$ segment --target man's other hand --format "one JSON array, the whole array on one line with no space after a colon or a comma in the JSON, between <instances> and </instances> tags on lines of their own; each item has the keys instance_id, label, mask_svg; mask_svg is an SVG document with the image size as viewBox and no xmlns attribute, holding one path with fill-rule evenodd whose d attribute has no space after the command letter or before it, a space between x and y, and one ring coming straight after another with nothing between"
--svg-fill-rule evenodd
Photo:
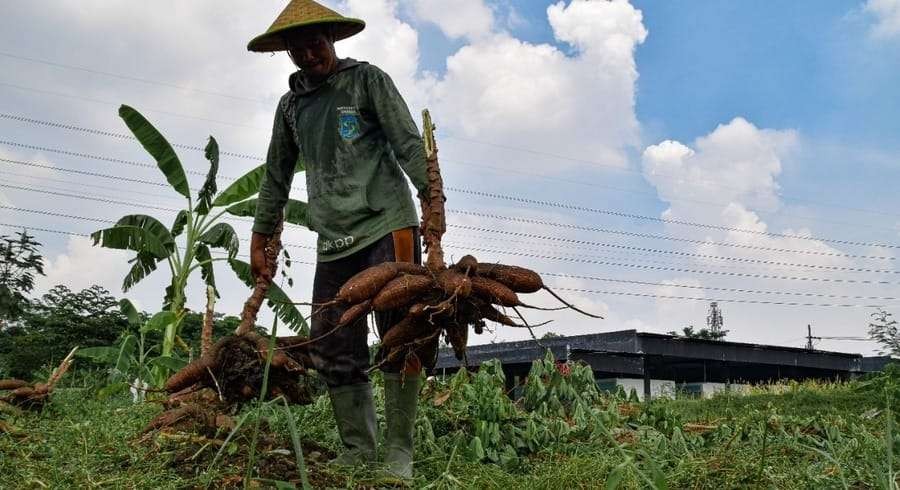
<instances>
[{"instance_id":1,"label":"man's other hand","mask_svg":"<svg viewBox=\"0 0 900 490\"><path fill-rule=\"evenodd\" d=\"M250 250L250 262L252 275L255 280L264 279L267 283L272 280L271 272L266 262L266 245L271 235L254 232L252 235Z\"/></svg>"}]
</instances>

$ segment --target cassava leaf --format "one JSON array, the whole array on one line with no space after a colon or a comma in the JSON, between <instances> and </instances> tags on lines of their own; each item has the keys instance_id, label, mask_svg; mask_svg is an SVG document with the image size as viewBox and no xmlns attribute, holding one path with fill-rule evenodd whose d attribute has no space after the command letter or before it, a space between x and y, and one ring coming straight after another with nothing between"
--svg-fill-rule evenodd
<instances>
[{"instance_id":1,"label":"cassava leaf","mask_svg":"<svg viewBox=\"0 0 900 490\"><path fill-rule=\"evenodd\" d=\"M208 214L212 204L213 198L217 191L217 187L216 178L219 167L219 148L215 139L211 135L209 141L205 149L205 155L210 164L210 168L205 181L198 194L198 203L196 207L196 212L202 215Z\"/></svg>"},{"instance_id":2,"label":"cassava leaf","mask_svg":"<svg viewBox=\"0 0 900 490\"><path fill-rule=\"evenodd\" d=\"M171 234L173 238L179 236L184 230L187 224L188 216L188 210L182 210L178 212L171 229Z\"/></svg>"},{"instance_id":3,"label":"cassava leaf","mask_svg":"<svg viewBox=\"0 0 900 490\"><path fill-rule=\"evenodd\" d=\"M218 223L201 235L198 241L215 248L224 248L228 253L231 259L238 253L240 244L239 239L235 231L229 224L223 223Z\"/></svg>"},{"instance_id":4,"label":"cassava leaf","mask_svg":"<svg viewBox=\"0 0 900 490\"><path fill-rule=\"evenodd\" d=\"M212 287L217 298L220 296L216 287L212 257L209 249L206 245L200 244L195 248L195 255L196 259L200 265L201 276L207 286Z\"/></svg>"},{"instance_id":5,"label":"cassava leaf","mask_svg":"<svg viewBox=\"0 0 900 490\"><path fill-rule=\"evenodd\" d=\"M296 307L284 291L273 282L269 287L266 298L270 301L270 306L281 321L285 323L291 330L301 335L308 334L309 328L305 319L302 314ZM237 276L249 287L254 287L254 282L249 264L237 259L229 259L229 263Z\"/></svg>"},{"instance_id":6,"label":"cassava leaf","mask_svg":"<svg viewBox=\"0 0 900 490\"><path fill-rule=\"evenodd\" d=\"M170 185L180 194L190 200L190 192L187 179L182 165L172 147L159 131L136 110L126 105L122 105L119 110L119 115L144 148L153 156Z\"/></svg>"}]
</instances>

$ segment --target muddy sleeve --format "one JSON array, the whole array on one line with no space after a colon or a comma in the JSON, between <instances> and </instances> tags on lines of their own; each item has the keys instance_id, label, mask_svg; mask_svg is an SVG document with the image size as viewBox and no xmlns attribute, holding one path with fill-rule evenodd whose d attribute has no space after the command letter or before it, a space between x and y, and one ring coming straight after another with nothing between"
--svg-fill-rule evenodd
<instances>
[{"instance_id":1,"label":"muddy sleeve","mask_svg":"<svg viewBox=\"0 0 900 490\"><path fill-rule=\"evenodd\" d=\"M280 213L287 201L298 158L299 153L280 103L276 111L274 124L258 198L253 228L254 232L266 234L271 234L274 230Z\"/></svg>"},{"instance_id":2,"label":"muddy sleeve","mask_svg":"<svg viewBox=\"0 0 900 490\"><path fill-rule=\"evenodd\" d=\"M427 190L427 180L424 144L406 103L403 99L395 85L389 76L381 70L372 65L368 79L370 99L375 109L379 122L400 165L421 195L425 194Z\"/></svg>"}]
</instances>

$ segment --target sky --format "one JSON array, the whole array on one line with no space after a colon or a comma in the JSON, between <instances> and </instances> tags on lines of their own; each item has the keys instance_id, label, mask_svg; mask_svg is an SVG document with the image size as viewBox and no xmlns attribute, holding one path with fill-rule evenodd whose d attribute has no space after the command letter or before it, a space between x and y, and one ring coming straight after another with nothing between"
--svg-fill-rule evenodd
<instances>
[{"instance_id":1,"label":"sky","mask_svg":"<svg viewBox=\"0 0 900 490\"><path fill-rule=\"evenodd\" d=\"M482 261L525 265L543 274L546 283L571 301L607 318L595 321L570 312L528 312L530 322L554 321L542 329L566 335L631 329L663 333L689 326L704 327L710 301L719 301L731 341L804 346L807 324L821 337L864 337L875 305L900 314L900 236L900 199L890 184L900 181L900 87L900 0L798 0L793 2L602 0L335 0L323 3L368 23L362 34L336 44L339 55L375 63L394 79L415 117L427 106L436 120L450 226L444 240L450 258L472 253ZM111 135L128 133L116 110L123 102L138 109L174 143L201 148L212 134L223 149L220 187L263 162L275 105L293 68L287 56L247 53L246 41L265 30L286 3L272 0L250 2L58 0L50 10L43 3L19 2L3 11L0 33L0 235L26 227L42 242L48 266L34 293L39 295L58 283L77 290L96 283L152 312L159 307L168 275L162 268L126 294L120 290L130 254L93 247L86 235L127 214L148 213L169 224L183 203L135 141ZM311 296L314 234L290 228L283 238L295 260L289 294L299 302ZM222 267L216 273L222 295L215 310L237 316L249 291ZM200 151L178 148L194 189L208 166ZM818 348L874 354L878 346L864 341L820 340ZM500 328L470 340L477 343L528 338L527 331ZM205 297L199 276L190 284L188 306L202 312ZM554 306L551 296L541 293L524 298L534 306ZM250 239L250 222L230 221L241 236ZM297 177L293 198L305 199L302 176Z\"/></svg>"}]
</instances>

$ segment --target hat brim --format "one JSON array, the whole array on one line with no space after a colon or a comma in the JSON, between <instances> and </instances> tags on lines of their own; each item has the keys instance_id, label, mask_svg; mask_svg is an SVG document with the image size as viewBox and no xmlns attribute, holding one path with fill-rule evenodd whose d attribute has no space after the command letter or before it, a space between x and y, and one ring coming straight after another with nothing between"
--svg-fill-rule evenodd
<instances>
[{"instance_id":1,"label":"hat brim","mask_svg":"<svg viewBox=\"0 0 900 490\"><path fill-rule=\"evenodd\" d=\"M269 31L252 39L248 44L247 49L254 52L270 52L285 51L288 49L285 43L285 37L295 31L301 30L312 26L331 25L334 30L335 41L337 41L348 38L362 31L365 27L365 22L359 19L343 17L338 18L328 18L293 24L279 29Z\"/></svg>"}]
</instances>

